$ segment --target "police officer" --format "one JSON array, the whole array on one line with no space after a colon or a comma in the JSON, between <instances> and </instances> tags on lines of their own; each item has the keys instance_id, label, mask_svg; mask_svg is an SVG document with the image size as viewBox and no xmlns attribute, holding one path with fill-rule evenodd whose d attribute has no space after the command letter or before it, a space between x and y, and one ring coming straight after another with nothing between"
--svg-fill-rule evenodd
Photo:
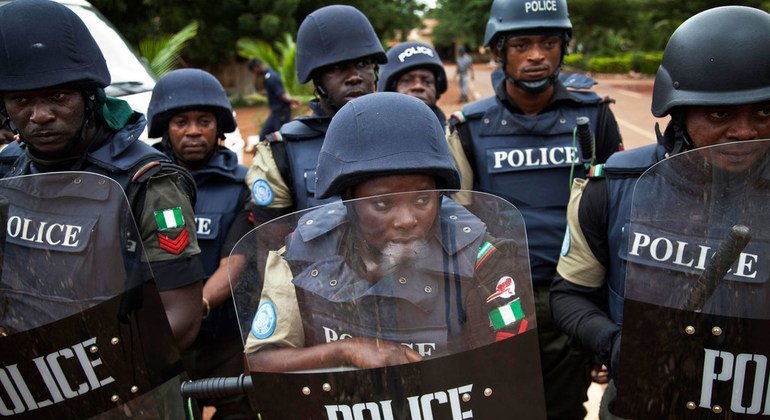
<instances>
[{"instance_id":1,"label":"police officer","mask_svg":"<svg viewBox=\"0 0 770 420\"><path fill-rule=\"evenodd\" d=\"M441 60L436 51L428 45L418 42L404 42L394 46L387 51L387 63L381 66L378 84L378 91L397 92L413 96L423 101L434 111L442 126L446 126L446 117L442 110L437 106L437 102L441 96L447 89L447 80L446 73Z\"/></svg>"},{"instance_id":2,"label":"police officer","mask_svg":"<svg viewBox=\"0 0 770 420\"><path fill-rule=\"evenodd\" d=\"M488 316L489 311L528 293L530 287L519 276L514 289L518 291L496 300L495 288L504 273L495 270L514 264L511 241L490 239L481 220L435 190L458 188L459 176L446 143L444 131L427 105L410 96L387 92L370 95L349 102L333 118L318 160L317 197L338 196L349 200L385 194L391 199L358 200L330 211L326 206L310 212L300 234L293 235L284 253L272 255L257 314L245 349L252 369L263 371L289 371L336 366L377 367L418 361L425 357L450 354L462 334L486 335L488 344L495 338ZM492 285L482 299L487 297L487 307L467 307L468 293L477 287L451 280L441 269L422 269L408 262L410 256L426 262L434 258L471 275L478 284ZM350 332L354 340L327 340L325 330ZM408 273L396 281L391 257ZM429 343L428 348L410 348L398 343ZM388 308L397 308L397 319L388 318ZM524 304L523 313L532 315L533 308ZM520 323L504 325L516 332ZM490 246L498 251L485 259ZM452 246L438 238L448 235ZM470 244L458 248L457 242Z\"/></svg>"},{"instance_id":3,"label":"police officer","mask_svg":"<svg viewBox=\"0 0 770 420\"><path fill-rule=\"evenodd\" d=\"M155 85L148 111L148 135L154 138L161 137L160 147L174 162L189 170L195 180L198 196L194 210L202 261L207 278L203 288L201 329L195 341L182 355L191 379L221 376L237 376L243 371L242 356L243 347L231 296L228 269L235 272L245 264L243 256L229 254L235 243L250 230L249 209L250 194L244 183L246 168L239 164L236 154L221 145L226 133L234 131L237 126L230 103L222 86L214 76L200 69L179 69L166 74ZM244 395L205 401L203 405L215 405L217 418L249 418L252 412Z\"/></svg>"},{"instance_id":4,"label":"police officer","mask_svg":"<svg viewBox=\"0 0 770 420\"><path fill-rule=\"evenodd\" d=\"M757 9L739 6L729 6L706 10L685 21L671 36L655 79L651 112L657 117L671 116L664 134L658 130L658 144L639 148L614 155L588 179L575 182L568 212L569 227L558 267L558 275L552 287L551 300L555 319L573 341L596 354L610 369L611 376L615 376L620 345L625 275L625 257L619 254L626 248L623 232L630 219L632 193L637 178L649 167L667 157L689 149L722 143L770 137L770 22L770 14ZM602 416L607 416L607 402L614 400L614 384L612 381L602 402Z\"/></svg>"},{"instance_id":5,"label":"police officer","mask_svg":"<svg viewBox=\"0 0 770 420\"><path fill-rule=\"evenodd\" d=\"M259 137L262 141L269 134L279 130L281 126L291 120L291 109L299 107L299 102L288 94L281 79L280 75L256 57L248 61L248 69L257 76L262 78L268 102L268 106L270 110L270 114L261 129Z\"/></svg>"},{"instance_id":6,"label":"police officer","mask_svg":"<svg viewBox=\"0 0 770 420\"><path fill-rule=\"evenodd\" d=\"M341 107L354 98L374 92L378 65L386 62L385 53L378 38L366 16L353 6L333 5L320 8L307 16L300 26L297 37L296 73L301 84L313 80L317 98L309 104L314 113L308 117L301 117L283 126L280 131L268 136L268 140L258 143L253 161L246 178L247 185L251 190L254 203L253 215L257 224L287 213L316 205L322 202L314 197L316 161L331 118Z\"/></svg>"},{"instance_id":7,"label":"police officer","mask_svg":"<svg viewBox=\"0 0 770 420\"><path fill-rule=\"evenodd\" d=\"M88 171L111 177L123 187L131 203L147 256L172 330L181 348L185 348L195 339L200 325L202 265L199 259L192 202L195 196L195 185L187 172L173 164L162 154L138 139L146 123L143 115L132 111L126 102L105 96L104 87L110 84L110 75L102 53L83 22L66 6L47 0L18 0L0 8L0 112L8 117L20 140L8 145L0 151L0 175L6 177L56 171ZM181 216L176 224L162 224L155 219L166 211Z\"/></svg>"},{"instance_id":8,"label":"police officer","mask_svg":"<svg viewBox=\"0 0 770 420\"><path fill-rule=\"evenodd\" d=\"M471 172L463 172L463 187L499 195L514 204L523 214L527 229L538 322L538 329L548 414L549 418L583 418L585 414L583 404L589 384L590 359L585 354L569 346L567 337L552 323L548 295L566 225L565 218L571 179L585 174L584 164L580 162L573 133L578 117L588 117L595 140L593 149L594 163L600 163L619 148L621 141L616 122L606 100L587 90L575 90L572 86L590 87L595 81L578 75L570 75L567 86L558 76L572 31L565 0L550 1L547 8L540 3L522 0L494 0L484 39L505 74L494 88L496 95L469 104L450 118L452 149L461 170L470 166Z\"/></svg>"}]
</instances>

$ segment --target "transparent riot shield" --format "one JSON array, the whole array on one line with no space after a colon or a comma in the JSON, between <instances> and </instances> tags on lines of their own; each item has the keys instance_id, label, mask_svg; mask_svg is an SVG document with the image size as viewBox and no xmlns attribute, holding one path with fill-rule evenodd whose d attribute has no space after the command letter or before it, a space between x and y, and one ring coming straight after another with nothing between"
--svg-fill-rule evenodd
<instances>
[{"instance_id":1,"label":"transparent riot shield","mask_svg":"<svg viewBox=\"0 0 770 420\"><path fill-rule=\"evenodd\" d=\"M0 275L0 415L6 418L60 419L67 418L184 418L183 403L178 391L182 369L178 351L149 268L127 199L120 185L108 178L93 173L64 172L0 179L0 201L2 268Z\"/></svg>"},{"instance_id":2,"label":"transparent riot shield","mask_svg":"<svg viewBox=\"0 0 770 420\"><path fill-rule=\"evenodd\" d=\"M634 191L630 225L625 229L628 239L625 299L617 399L614 414L629 418L738 418L770 415L770 385L768 381L768 356L770 352L770 307L768 303L770 264L770 189L769 140L756 140L707 147L668 158L649 169L639 180Z\"/></svg>"},{"instance_id":3,"label":"transparent riot shield","mask_svg":"<svg viewBox=\"0 0 770 420\"><path fill-rule=\"evenodd\" d=\"M247 269L231 275L234 300L244 339L246 358L253 385L249 396L262 419L396 419L545 418L544 401L525 228L521 215L510 203L491 195L477 193L467 208L455 203L439 191L420 191L332 203L277 219L257 228L239 242L232 253L247 257Z\"/></svg>"}]
</instances>

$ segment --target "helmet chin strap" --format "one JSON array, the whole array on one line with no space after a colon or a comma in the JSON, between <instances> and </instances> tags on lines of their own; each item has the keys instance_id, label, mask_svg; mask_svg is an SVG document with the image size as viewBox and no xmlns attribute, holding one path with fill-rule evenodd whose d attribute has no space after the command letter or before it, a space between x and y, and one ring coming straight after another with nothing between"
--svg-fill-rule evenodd
<instances>
[{"instance_id":1,"label":"helmet chin strap","mask_svg":"<svg viewBox=\"0 0 770 420\"><path fill-rule=\"evenodd\" d=\"M531 81L517 80L511 77L506 73L504 78L515 86L520 88L526 92L532 94L538 94L543 92L553 85L560 72L558 68L551 77L549 77Z\"/></svg>"}]
</instances>

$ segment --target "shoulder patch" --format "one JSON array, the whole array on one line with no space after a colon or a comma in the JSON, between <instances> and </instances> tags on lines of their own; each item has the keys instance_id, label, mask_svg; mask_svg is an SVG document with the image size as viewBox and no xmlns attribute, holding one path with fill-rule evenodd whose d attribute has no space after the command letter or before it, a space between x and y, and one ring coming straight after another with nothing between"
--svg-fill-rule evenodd
<instances>
[{"instance_id":1,"label":"shoulder patch","mask_svg":"<svg viewBox=\"0 0 770 420\"><path fill-rule=\"evenodd\" d=\"M487 304L493 300L499 298L507 299L512 297L516 295L515 288L515 282L513 278L509 276L502 276L499 280L496 286L495 292L490 295L486 300Z\"/></svg>"},{"instance_id":2,"label":"shoulder patch","mask_svg":"<svg viewBox=\"0 0 770 420\"><path fill-rule=\"evenodd\" d=\"M162 231L174 229L185 226L184 218L182 212L181 207L167 209L154 211L157 226L159 231Z\"/></svg>"},{"instance_id":3,"label":"shoulder patch","mask_svg":"<svg viewBox=\"0 0 770 420\"><path fill-rule=\"evenodd\" d=\"M273 190L268 182L264 179L261 178L254 181L251 188L253 198L256 204L262 206L266 206L273 202L274 194Z\"/></svg>"},{"instance_id":4,"label":"shoulder patch","mask_svg":"<svg viewBox=\"0 0 770 420\"><path fill-rule=\"evenodd\" d=\"M598 164L590 167L588 174L588 177L593 178L600 178L604 176L604 164Z\"/></svg>"},{"instance_id":5,"label":"shoulder patch","mask_svg":"<svg viewBox=\"0 0 770 420\"><path fill-rule=\"evenodd\" d=\"M494 329L498 330L513 324L514 323L525 318L524 312L522 308L520 299L516 299L489 312L489 318Z\"/></svg>"},{"instance_id":6,"label":"shoulder patch","mask_svg":"<svg viewBox=\"0 0 770 420\"><path fill-rule=\"evenodd\" d=\"M477 255L476 268L480 267L487 258L497 250L489 241L483 243L479 250Z\"/></svg>"},{"instance_id":7,"label":"shoulder patch","mask_svg":"<svg viewBox=\"0 0 770 420\"><path fill-rule=\"evenodd\" d=\"M265 139L269 142L271 143L278 142L282 142L285 140L279 130L274 132L266 135Z\"/></svg>"},{"instance_id":8,"label":"shoulder patch","mask_svg":"<svg viewBox=\"0 0 770 420\"><path fill-rule=\"evenodd\" d=\"M450 125L455 125L465 123L467 120L463 112L461 111L456 111L451 115L450 120Z\"/></svg>"},{"instance_id":9,"label":"shoulder patch","mask_svg":"<svg viewBox=\"0 0 770 420\"><path fill-rule=\"evenodd\" d=\"M265 339L271 336L275 330L277 321L275 308L271 301L263 301L259 306L251 325L251 333L258 339Z\"/></svg>"}]
</instances>

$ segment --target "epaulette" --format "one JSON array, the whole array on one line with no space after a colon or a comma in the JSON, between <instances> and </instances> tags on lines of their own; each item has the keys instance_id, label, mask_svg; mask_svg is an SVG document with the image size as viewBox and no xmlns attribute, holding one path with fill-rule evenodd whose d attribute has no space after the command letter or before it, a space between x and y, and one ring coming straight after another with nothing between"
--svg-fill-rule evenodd
<instances>
[{"instance_id":1,"label":"epaulette","mask_svg":"<svg viewBox=\"0 0 770 420\"><path fill-rule=\"evenodd\" d=\"M494 245L487 241L485 241L479 249L477 254L477 258L475 266L476 270L483 264L485 260L497 250Z\"/></svg>"},{"instance_id":2,"label":"epaulette","mask_svg":"<svg viewBox=\"0 0 770 420\"><path fill-rule=\"evenodd\" d=\"M638 176L644 172L660 160L665 156L665 148L658 144L651 144L612 154L608 159L604 167L605 176L612 177Z\"/></svg>"},{"instance_id":3,"label":"epaulette","mask_svg":"<svg viewBox=\"0 0 770 420\"><path fill-rule=\"evenodd\" d=\"M587 176L590 178L602 178L604 175L604 168L605 164L595 164L597 165L592 165L589 170Z\"/></svg>"},{"instance_id":4,"label":"epaulette","mask_svg":"<svg viewBox=\"0 0 770 420\"><path fill-rule=\"evenodd\" d=\"M582 74L576 73L562 73L559 75L559 79L566 88L571 89L589 89L598 83L596 80Z\"/></svg>"},{"instance_id":5,"label":"epaulette","mask_svg":"<svg viewBox=\"0 0 770 420\"><path fill-rule=\"evenodd\" d=\"M287 140L300 140L314 138L324 135L324 132L311 126L311 124L315 123L314 118L310 117L311 118L298 118L283 125L280 130L265 137L270 142L283 142Z\"/></svg>"},{"instance_id":6,"label":"epaulette","mask_svg":"<svg viewBox=\"0 0 770 420\"><path fill-rule=\"evenodd\" d=\"M152 161L147 163L138 169L132 177L131 182L137 182L138 180L147 178L147 176L151 176L157 173L160 169L160 161ZM151 169L156 168L153 170Z\"/></svg>"},{"instance_id":7,"label":"epaulette","mask_svg":"<svg viewBox=\"0 0 770 420\"><path fill-rule=\"evenodd\" d=\"M449 126L455 126L464 123L468 120L479 118L485 114L489 108L496 103L496 99L493 95L473 102L468 104L460 111L453 113L449 120Z\"/></svg>"}]
</instances>

